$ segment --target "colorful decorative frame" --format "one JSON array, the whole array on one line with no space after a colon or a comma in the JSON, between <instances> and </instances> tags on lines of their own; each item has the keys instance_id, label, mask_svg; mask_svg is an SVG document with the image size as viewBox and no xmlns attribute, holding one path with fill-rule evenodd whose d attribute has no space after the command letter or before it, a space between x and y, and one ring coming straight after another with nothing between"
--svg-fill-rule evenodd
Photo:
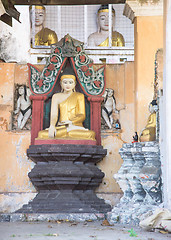
<instances>
[{"instance_id":1,"label":"colorful decorative frame","mask_svg":"<svg viewBox=\"0 0 171 240\"><path fill-rule=\"evenodd\" d=\"M72 65L74 71L78 81L84 93L88 96L100 96L103 94L105 87L105 67L103 66L95 71L93 67L93 60L88 57L85 52L83 47L83 43L73 39L67 34L60 42L52 46L51 53L44 68L42 72L34 66L32 64L28 64L29 68L30 88L34 96L35 95L48 95L52 90L56 83L66 61L68 57L70 58Z\"/></svg>"},{"instance_id":2,"label":"colorful decorative frame","mask_svg":"<svg viewBox=\"0 0 171 240\"><path fill-rule=\"evenodd\" d=\"M67 34L60 42L51 46L51 53L44 68L42 72L34 66L32 64L28 64L29 68L29 83L32 94L31 98L33 102L32 115L31 144L36 144L35 140L37 137L39 131L43 129L44 104L48 97L52 94L60 75L62 72L68 59L70 60L70 64L74 71L78 82L83 92L87 98L90 103L90 128L95 131L96 135L96 144L99 145L101 144L101 107L102 95L105 90L105 66L100 67L96 72L93 67L93 61L84 53L83 43L80 42L72 38Z\"/></svg>"}]
</instances>

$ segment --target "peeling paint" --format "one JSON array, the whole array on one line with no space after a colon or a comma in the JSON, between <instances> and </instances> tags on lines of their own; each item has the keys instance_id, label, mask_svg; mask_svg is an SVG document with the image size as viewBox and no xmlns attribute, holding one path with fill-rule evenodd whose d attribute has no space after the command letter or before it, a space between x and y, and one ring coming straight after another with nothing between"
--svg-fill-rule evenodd
<instances>
[{"instance_id":1,"label":"peeling paint","mask_svg":"<svg viewBox=\"0 0 171 240\"><path fill-rule=\"evenodd\" d=\"M30 201L35 197L37 193L8 193L6 194L0 194L0 212L7 213L9 213L13 212L17 210L23 206L23 204L27 204Z\"/></svg>"}]
</instances>

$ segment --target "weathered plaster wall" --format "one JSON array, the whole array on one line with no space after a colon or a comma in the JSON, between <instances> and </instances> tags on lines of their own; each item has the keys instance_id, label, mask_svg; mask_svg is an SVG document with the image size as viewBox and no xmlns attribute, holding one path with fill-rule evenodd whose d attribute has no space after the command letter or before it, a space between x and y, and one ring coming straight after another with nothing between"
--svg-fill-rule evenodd
<instances>
[{"instance_id":1,"label":"weathered plaster wall","mask_svg":"<svg viewBox=\"0 0 171 240\"><path fill-rule=\"evenodd\" d=\"M135 32L135 65L136 97L136 108L135 117L136 121L135 123L138 133L140 133L142 129L146 124L149 115L148 104L153 100L154 88L153 83L154 85L154 65L156 50L163 47L163 16L156 16L150 17L146 16L144 17L136 17L134 26Z\"/></svg>"},{"instance_id":2,"label":"weathered plaster wall","mask_svg":"<svg viewBox=\"0 0 171 240\"><path fill-rule=\"evenodd\" d=\"M0 22L0 58L4 59L7 62L15 62L26 63L30 61L30 28L29 15L28 6L17 6L18 11L21 13L20 18L21 23L20 23L13 19L13 26L11 27L1 21Z\"/></svg>"},{"instance_id":3,"label":"weathered plaster wall","mask_svg":"<svg viewBox=\"0 0 171 240\"><path fill-rule=\"evenodd\" d=\"M11 114L14 109L14 84L16 83L23 84L21 83L27 84L28 78L28 70L27 65L20 65L13 63L0 63L0 147L1 151L0 160L0 207L1 205L0 211L7 212L14 211L20 207L35 195L35 190L30 181L27 174L33 166L33 162L28 159L26 155L26 151L30 143L30 131L11 131Z\"/></svg>"},{"instance_id":4,"label":"weathered plaster wall","mask_svg":"<svg viewBox=\"0 0 171 240\"><path fill-rule=\"evenodd\" d=\"M30 181L27 174L33 168L34 164L32 161L27 158L26 154L26 150L30 143L30 132L15 132L5 131L1 130L0 133L0 139L2 139L0 143L1 153L1 162L0 166L1 170L0 177L0 207L1 205L0 211L7 212L15 211L23 205L23 204L28 202L31 198L35 196L36 191Z\"/></svg>"},{"instance_id":5,"label":"weathered plaster wall","mask_svg":"<svg viewBox=\"0 0 171 240\"><path fill-rule=\"evenodd\" d=\"M98 187L97 192L113 193L122 193L119 186L114 179L113 176L120 169L122 162L122 160L119 154L119 150L124 142L131 142L134 134L135 129L134 122L134 110L135 112L134 105L135 107L134 98L134 62L126 62L125 64L111 65L106 65L106 87L114 89L116 102L116 107L118 111L119 109L119 114L114 114L114 118L119 117L120 122L121 126L121 130L114 132L108 129L106 132L102 132L102 145L108 150L107 156L103 160L103 161L99 163L99 166L105 174L103 181L99 188Z\"/></svg>"}]
</instances>

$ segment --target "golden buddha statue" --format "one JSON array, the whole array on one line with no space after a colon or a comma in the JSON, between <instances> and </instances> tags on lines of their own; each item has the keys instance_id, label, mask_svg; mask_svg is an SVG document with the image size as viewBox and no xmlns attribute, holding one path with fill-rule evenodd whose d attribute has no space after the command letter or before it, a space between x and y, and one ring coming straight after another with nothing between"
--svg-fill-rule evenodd
<instances>
[{"instance_id":1,"label":"golden buddha statue","mask_svg":"<svg viewBox=\"0 0 171 240\"><path fill-rule=\"evenodd\" d=\"M83 94L75 91L76 79L74 75L63 74L60 79L61 89L62 89L60 93L55 93L52 98L51 110L50 127L47 129L43 130L38 133L38 139L46 139L59 138L76 139L81 140L79 139L95 140L95 132L91 130L87 129L83 127L83 122L85 119L85 100ZM57 127L56 125L57 122Z\"/></svg>"},{"instance_id":2,"label":"golden buddha statue","mask_svg":"<svg viewBox=\"0 0 171 240\"><path fill-rule=\"evenodd\" d=\"M57 36L55 32L48 28L45 28L44 26L46 11L45 7L40 5L41 6L37 5L35 7L35 44L33 44L37 46L40 45L48 46L57 42L58 42L58 40ZM30 12L32 16L32 7L30 7Z\"/></svg>"},{"instance_id":3,"label":"golden buddha statue","mask_svg":"<svg viewBox=\"0 0 171 240\"><path fill-rule=\"evenodd\" d=\"M97 18L98 27L98 31L94 33L90 34L90 35L88 38L88 45L91 46L100 46L105 47L109 46L109 12L108 5L101 5L101 6L98 11ZM120 47L125 46L125 42L123 37L120 33L116 31L112 31L112 46L116 47ZM112 7L112 27L114 26L115 12L115 11Z\"/></svg>"},{"instance_id":4,"label":"golden buddha statue","mask_svg":"<svg viewBox=\"0 0 171 240\"><path fill-rule=\"evenodd\" d=\"M151 141L155 141L156 139L156 117L157 105L156 100L154 100L150 103L149 108L149 110L151 113L148 119L147 124L143 130L142 131L140 135L140 141L142 142Z\"/></svg>"}]
</instances>

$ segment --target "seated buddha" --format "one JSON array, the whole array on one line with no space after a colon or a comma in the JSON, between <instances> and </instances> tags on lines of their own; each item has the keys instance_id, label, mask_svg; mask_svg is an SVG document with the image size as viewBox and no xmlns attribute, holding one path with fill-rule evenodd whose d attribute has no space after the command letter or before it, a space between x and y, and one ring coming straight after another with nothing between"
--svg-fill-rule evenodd
<instances>
[{"instance_id":1,"label":"seated buddha","mask_svg":"<svg viewBox=\"0 0 171 240\"><path fill-rule=\"evenodd\" d=\"M91 130L87 129L83 127L83 122L85 119L85 103L84 94L75 91L76 82L76 78L74 75L64 74L60 77L61 93L55 93L52 98L51 110L50 121L50 128L43 130L38 133L38 139L54 139L61 138L74 139L81 140L79 139L95 140L95 132Z\"/></svg>"},{"instance_id":2,"label":"seated buddha","mask_svg":"<svg viewBox=\"0 0 171 240\"><path fill-rule=\"evenodd\" d=\"M59 41L58 40L56 33L52 30L48 28L45 28L44 26L46 11L45 7L41 5L36 5L35 8L35 41L34 45L38 46L39 45L50 46L50 45L55 43ZM32 7L30 7L30 14L32 17Z\"/></svg>"},{"instance_id":3,"label":"seated buddha","mask_svg":"<svg viewBox=\"0 0 171 240\"><path fill-rule=\"evenodd\" d=\"M148 119L147 124L143 130L142 131L140 135L140 141L142 142L151 141L155 141L156 139L156 117L157 105L156 100L154 100L150 103L149 108L149 110L151 113Z\"/></svg>"},{"instance_id":4,"label":"seated buddha","mask_svg":"<svg viewBox=\"0 0 171 240\"><path fill-rule=\"evenodd\" d=\"M98 11L97 18L98 27L98 31L94 33L90 34L90 35L88 38L88 45L91 46L100 46L105 47L109 46L109 10L108 5L101 5L101 6ZM116 47L120 47L125 46L125 42L123 37L122 34L116 31L112 31L112 46ZM115 11L112 7L112 28L113 30L115 15Z\"/></svg>"}]
</instances>

